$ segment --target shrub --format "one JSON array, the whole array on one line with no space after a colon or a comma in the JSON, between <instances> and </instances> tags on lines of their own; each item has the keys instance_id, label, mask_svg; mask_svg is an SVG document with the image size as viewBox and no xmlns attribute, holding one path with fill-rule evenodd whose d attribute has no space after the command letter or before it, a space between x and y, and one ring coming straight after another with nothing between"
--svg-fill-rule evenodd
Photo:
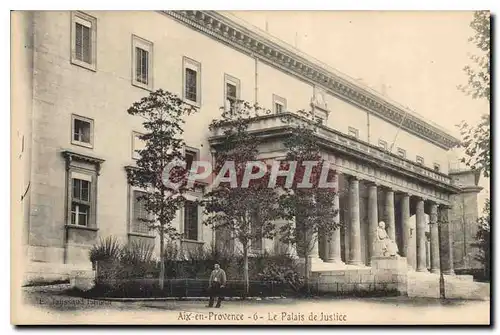
<instances>
[{"instance_id":1,"label":"shrub","mask_svg":"<svg viewBox=\"0 0 500 335\"><path fill-rule=\"evenodd\" d=\"M157 288L148 284L158 282L160 260L153 258L154 246L148 243L134 242L121 246L116 238L109 237L93 247L91 253L91 260L98 261L97 282L96 290L107 292L113 292L118 295L135 292L152 292L163 295L174 294L164 292L158 293ZM214 266L217 261L226 272L229 286L236 296L243 291L243 258L241 254L228 252L213 245L209 248L200 247L187 250L179 250L177 244L171 241L166 243L165 250L165 290L171 285L171 289L182 290L179 286L195 295L202 294L208 285L208 279ZM272 255L267 252L249 259L250 291L252 295L276 294L290 288L294 291L298 291L303 284L303 280L298 271L294 260L286 255ZM203 283L203 287L197 287L197 283Z\"/></svg>"},{"instance_id":2,"label":"shrub","mask_svg":"<svg viewBox=\"0 0 500 335\"><path fill-rule=\"evenodd\" d=\"M103 240L102 237L98 244L93 245L89 252L90 261L94 264L99 261L107 261L116 260L119 258L121 251L121 245L116 237L110 236Z\"/></svg>"},{"instance_id":3,"label":"shrub","mask_svg":"<svg viewBox=\"0 0 500 335\"><path fill-rule=\"evenodd\" d=\"M294 291L299 292L302 288L304 284L304 279L298 270L298 266L293 258L292 258L287 255L276 255L274 256L267 256L263 265L259 268L259 272L256 279L261 281L272 282L279 284L285 284L291 287ZM262 264L262 260L258 263Z\"/></svg>"},{"instance_id":4,"label":"shrub","mask_svg":"<svg viewBox=\"0 0 500 335\"><path fill-rule=\"evenodd\" d=\"M156 268L156 264L153 259L154 245L143 241L139 242L133 242L123 247L122 247L120 255L120 264L124 269L122 275L124 275L128 278L142 278L155 273Z\"/></svg>"}]
</instances>

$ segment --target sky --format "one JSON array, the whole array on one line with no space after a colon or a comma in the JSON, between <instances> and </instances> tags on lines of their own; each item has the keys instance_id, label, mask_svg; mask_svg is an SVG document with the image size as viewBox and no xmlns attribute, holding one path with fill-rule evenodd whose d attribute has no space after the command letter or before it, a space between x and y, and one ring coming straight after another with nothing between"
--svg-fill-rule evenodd
<instances>
[{"instance_id":1,"label":"sky","mask_svg":"<svg viewBox=\"0 0 500 335\"><path fill-rule=\"evenodd\" d=\"M474 13L470 11L418 11L412 12L396 11L234 11L231 14L263 30L276 37L381 93L385 90L387 96L448 130L455 136L460 136L457 126L463 119L470 124L477 124L481 115L490 112L489 102L482 100L474 100L456 88L458 84L467 84L467 77L462 68L471 63L468 55L477 53L477 48L467 39L475 33L469 25ZM483 178L480 184L486 189L479 196L481 206L489 189L489 181Z\"/></svg>"}]
</instances>

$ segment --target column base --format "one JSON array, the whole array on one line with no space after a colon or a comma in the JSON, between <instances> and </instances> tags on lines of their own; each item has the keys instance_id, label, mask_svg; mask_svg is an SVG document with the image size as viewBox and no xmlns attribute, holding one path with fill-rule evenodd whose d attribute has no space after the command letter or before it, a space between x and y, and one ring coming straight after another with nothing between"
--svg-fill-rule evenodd
<instances>
[{"instance_id":1,"label":"column base","mask_svg":"<svg viewBox=\"0 0 500 335\"><path fill-rule=\"evenodd\" d=\"M323 259L319 258L321 257L315 256L309 256L309 261L311 264L316 263L324 263Z\"/></svg>"},{"instance_id":2,"label":"column base","mask_svg":"<svg viewBox=\"0 0 500 335\"><path fill-rule=\"evenodd\" d=\"M438 269L435 268L433 269L431 269L430 272L432 273L439 274L440 273L440 269L436 268Z\"/></svg>"},{"instance_id":3,"label":"column base","mask_svg":"<svg viewBox=\"0 0 500 335\"><path fill-rule=\"evenodd\" d=\"M341 259L337 259L333 258L334 259L329 259L325 260L326 263L330 263L342 265L345 264Z\"/></svg>"},{"instance_id":4,"label":"column base","mask_svg":"<svg viewBox=\"0 0 500 335\"><path fill-rule=\"evenodd\" d=\"M363 262L360 260L351 260L347 262L348 265L363 266L365 266L364 262Z\"/></svg>"},{"instance_id":5,"label":"column base","mask_svg":"<svg viewBox=\"0 0 500 335\"><path fill-rule=\"evenodd\" d=\"M429 273L428 269L426 268L419 268L421 269L417 269L416 272L420 272Z\"/></svg>"},{"instance_id":6,"label":"column base","mask_svg":"<svg viewBox=\"0 0 500 335\"><path fill-rule=\"evenodd\" d=\"M454 270L443 270L443 274L446 275L455 275L455 274Z\"/></svg>"}]
</instances>

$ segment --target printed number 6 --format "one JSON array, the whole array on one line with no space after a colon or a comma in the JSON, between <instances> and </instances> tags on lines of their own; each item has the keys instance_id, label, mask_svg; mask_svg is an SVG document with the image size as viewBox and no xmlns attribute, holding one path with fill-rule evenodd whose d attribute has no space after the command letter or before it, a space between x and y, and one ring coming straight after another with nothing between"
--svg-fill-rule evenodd
<instances>
[{"instance_id":1,"label":"printed number 6","mask_svg":"<svg viewBox=\"0 0 500 335\"><path fill-rule=\"evenodd\" d=\"M253 318L256 322L258 320L258 316L257 313L254 313Z\"/></svg>"}]
</instances>

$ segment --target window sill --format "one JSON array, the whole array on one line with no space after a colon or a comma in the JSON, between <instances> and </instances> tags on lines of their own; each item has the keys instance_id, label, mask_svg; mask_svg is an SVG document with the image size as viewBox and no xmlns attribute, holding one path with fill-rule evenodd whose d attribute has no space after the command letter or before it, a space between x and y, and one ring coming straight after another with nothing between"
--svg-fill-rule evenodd
<instances>
[{"instance_id":1,"label":"window sill","mask_svg":"<svg viewBox=\"0 0 500 335\"><path fill-rule=\"evenodd\" d=\"M69 229L70 228L75 229L79 229L93 231L98 231L99 229L95 227L81 226L80 225L66 224L65 227Z\"/></svg>"},{"instance_id":2,"label":"window sill","mask_svg":"<svg viewBox=\"0 0 500 335\"><path fill-rule=\"evenodd\" d=\"M148 238L154 239L156 236L154 235L141 233L129 232L128 235L133 236L143 237Z\"/></svg>"},{"instance_id":3,"label":"window sill","mask_svg":"<svg viewBox=\"0 0 500 335\"><path fill-rule=\"evenodd\" d=\"M183 98L183 101L184 103L196 108L201 108L201 102L197 102L190 100L186 98Z\"/></svg>"},{"instance_id":4,"label":"window sill","mask_svg":"<svg viewBox=\"0 0 500 335\"><path fill-rule=\"evenodd\" d=\"M153 88L152 85L149 85L143 84L137 81L133 80L132 81L132 86L133 86L146 90L150 92L153 92Z\"/></svg>"},{"instance_id":5,"label":"window sill","mask_svg":"<svg viewBox=\"0 0 500 335\"><path fill-rule=\"evenodd\" d=\"M87 148L89 149L93 149L93 145L89 143L77 141L72 140L71 143L73 145L74 145Z\"/></svg>"},{"instance_id":6,"label":"window sill","mask_svg":"<svg viewBox=\"0 0 500 335\"><path fill-rule=\"evenodd\" d=\"M181 239L181 242L184 243L190 243L203 244L206 242L202 241L187 239Z\"/></svg>"},{"instance_id":7,"label":"window sill","mask_svg":"<svg viewBox=\"0 0 500 335\"><path fill-rule=\"evenodd\" d=\"M93 72L97 72L96 70L96 66L95 62L90 64L85 62L74 59L71 59L71 64L84 68Z\"/></svg>"}]
</instances>

